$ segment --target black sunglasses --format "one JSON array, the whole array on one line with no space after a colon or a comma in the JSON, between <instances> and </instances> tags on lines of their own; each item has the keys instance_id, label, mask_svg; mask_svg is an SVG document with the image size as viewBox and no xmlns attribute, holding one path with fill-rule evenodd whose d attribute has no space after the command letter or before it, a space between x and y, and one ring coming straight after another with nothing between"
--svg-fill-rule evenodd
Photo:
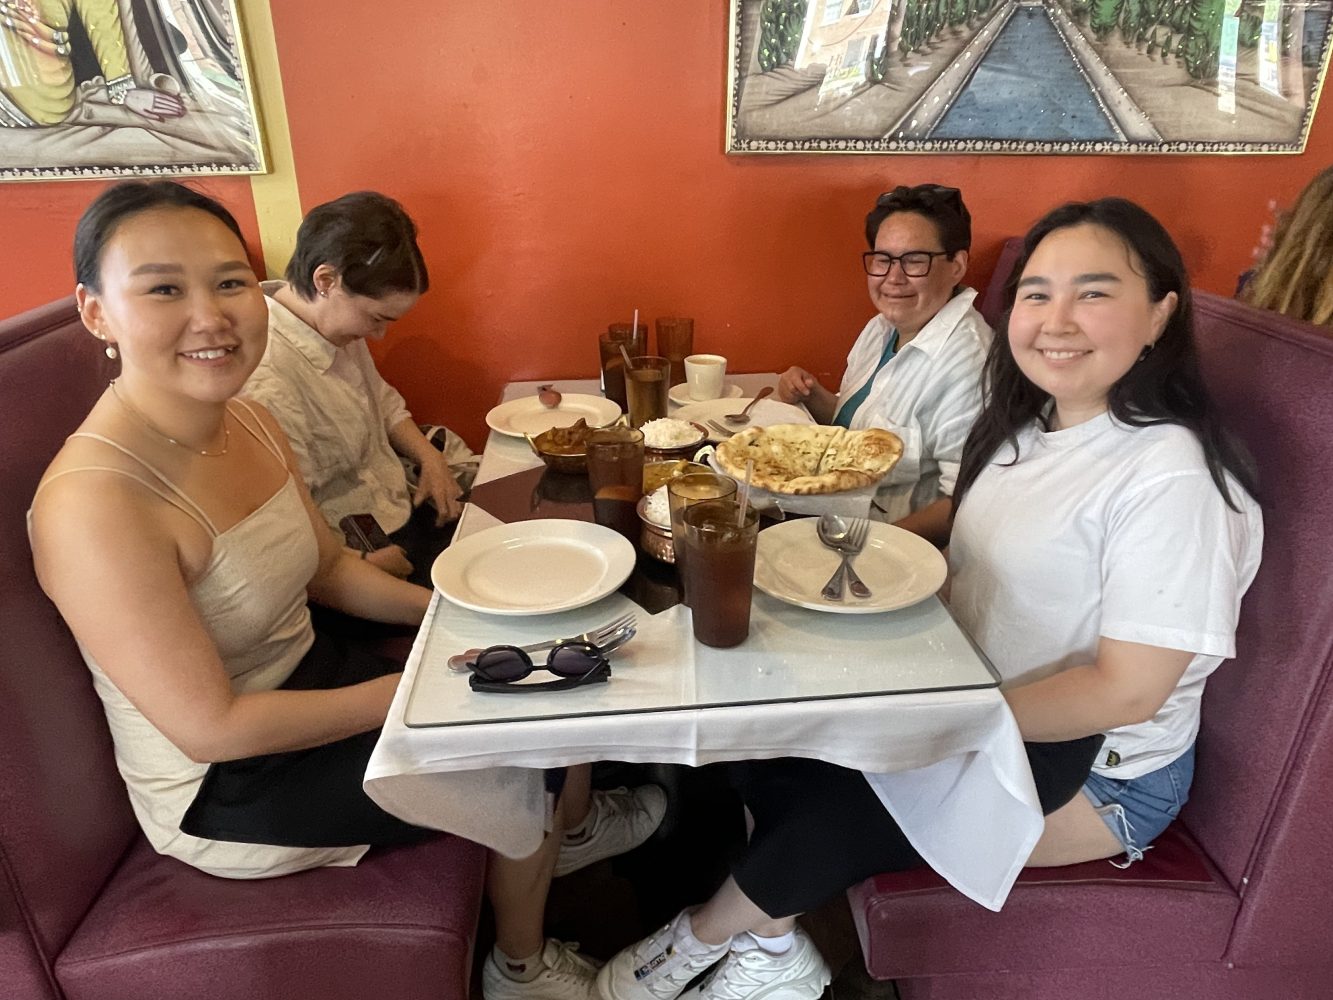
<instances>
[{"instance_id":1,"label":"black sunglasses","mask_svg":"<svg viewBox=\"0 0 1333 1000\"><path fill-rule=\"evenodd\" d=\"M550 651L545 664L539 667L523 649L510 645L496 645L481 651L468 666L472 673L469 682L471 690L494 693L516 693L567 690L587 684L607 681L611 673L610 665L599 646L584 641L572 641L559 644ZM537 669L544 669L557 675L558 679L534 684L516 684Z\"/></svg>"}]
</instances>

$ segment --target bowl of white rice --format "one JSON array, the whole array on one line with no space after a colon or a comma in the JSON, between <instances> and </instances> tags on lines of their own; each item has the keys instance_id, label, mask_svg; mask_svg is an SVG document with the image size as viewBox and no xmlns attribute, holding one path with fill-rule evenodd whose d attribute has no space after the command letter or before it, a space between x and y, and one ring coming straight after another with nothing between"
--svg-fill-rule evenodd
<instances>
[{"instance_id":1,"label":"bowl of white rice","mask_svg":"<svg viewBox=\"0 0 1333 1000\"><path fill-rule=\"evenodd\" d=\"M701 425L693 422L667 417L645 422L640 428L644 436L645 455L650 459L674 457L689 457L707 441L707 429Z\"/></svg>"}]
</instances>

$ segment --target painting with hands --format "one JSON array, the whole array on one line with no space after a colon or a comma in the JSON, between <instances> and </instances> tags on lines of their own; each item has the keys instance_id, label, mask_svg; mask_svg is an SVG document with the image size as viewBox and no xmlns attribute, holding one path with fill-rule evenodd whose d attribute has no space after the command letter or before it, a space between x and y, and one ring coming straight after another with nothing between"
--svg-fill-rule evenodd
<instances>
[{"instance_id":1,"label":"painting with hands","mask_svg":"<svg viewBox=\"0 0 1333 1000\"><path fill-rule=\"evenodd\" d=\"M267 170L235 1L229 0L0 0L0 181L150 174L254 174Z\"/></svg>"}]
</instances>

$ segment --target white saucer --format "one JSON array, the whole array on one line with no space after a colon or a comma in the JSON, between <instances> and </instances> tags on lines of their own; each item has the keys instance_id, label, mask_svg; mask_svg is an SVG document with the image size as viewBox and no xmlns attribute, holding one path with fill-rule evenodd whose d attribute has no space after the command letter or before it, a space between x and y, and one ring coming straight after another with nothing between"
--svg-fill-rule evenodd
<instances>
[{"instance_id":1,"label":"white saucer","mask_svg":"<svg viewBox=\"0 0 1333 1000\"><path fill-rule=\"evenodd\" d=\"M495 526L457 540L441 553L432 566L431 577L436 588L450 602L470 610L508 616L548 614L586 606L614 592L628 577L637 561L634 546L615 530L589 522L561 519L539 519Z\"/></svg>"},{"instance_id":2,"label":"white saucer","mask_svg":"<svg viewBox=\"0 0 1333 1000\"><path fill-rule=\"evenodd\" d=\"M871 520L865 548L853 561L854 569L872 593L871 598L857 599L847 593L842 602L828 601L819 592L839 565L839 555L818 541L815 517L779 523L758 534L754 585L763 592L788 603L818 611L846 614L870 614L906 608L937 593L947 577L947 563L937 548L919 536L892 525Z\"/></svg>"},{"instance_id":3,"label":"white saucer","mask_svg":"<svg viewBox=\"0 0 1333 1000\"><path fill-rule=\"evenodd\" d=\"M491 409L486 416L487 426L506 436L521 437L525 434L536 435L552 428L572 425L582 418L592 427L607 425L620 415L621 409L615 402L599 396L563 392L560 404L552 409L544 406L537 396L526 396L503 403Z\"/></svg>"},{"instance_id":4,"label":"white saucer","mask_svg":"<svg viewBox=\"0 0 1333 1000\"><path fill-rule=\"evenodd\" d=\"M689 394L688 383L683 382L670 388L668 395L671 403L679 406L702 401L694 400ZM727 399L740 397L743 393L741 386L735 383L726 383L720 398Z\"/></svg>"}]
</instances>

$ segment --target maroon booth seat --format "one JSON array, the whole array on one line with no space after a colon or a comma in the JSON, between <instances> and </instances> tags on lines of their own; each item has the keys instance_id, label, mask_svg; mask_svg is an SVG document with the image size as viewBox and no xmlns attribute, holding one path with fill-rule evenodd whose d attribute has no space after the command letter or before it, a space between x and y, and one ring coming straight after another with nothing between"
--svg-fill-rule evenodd
<instances>
[{"instance_id":1,"label":"maroon booth seat","mask_svg":"<svg viewBox=\"0 0 1333 1000\"><path fill-rule=\"evenodd\" d=\"M1266 535L1262 568L1243 603L1235 660L1222 663L1205 690L1196 777L1189 804L1143 861L1122 872L1107 862L1025 871L998 915L965 900L929 871L877 876L848 893L870 973L877 978L896 978L903 1000L1068 1000L1183 1000L1229 1000L1326 998L1333 989L1333 574L1328 568L1333 536L1327 501L1333 477L1333 339L1327 331L1206 293L1197 293L1197 322L1204 375L1226 424L1255 455L1261 479Z\"/></svg>"},{"instance_id":2,"label":"maroon booth seat","mask_svg":"<svg viewBox=\"0 0 1333 1000\"><path fill-rule=\"evenodd\" d=\"M482 889L485 853L473 843L445 836L415 847L373 852L355 868L324 869L252 883L214 878L152 851L138 830L114 761L102 709L72 638L34 578L24 518L41 472L105 386L114 369L78 320L71 298L0 323L0 606L0 996L9 1000L140 1000L145 997L187 997L204 1000L281 997L285 1000L361 1000L376 996L430 1000L466 997Z\"/></svg>"}]
</instances>

